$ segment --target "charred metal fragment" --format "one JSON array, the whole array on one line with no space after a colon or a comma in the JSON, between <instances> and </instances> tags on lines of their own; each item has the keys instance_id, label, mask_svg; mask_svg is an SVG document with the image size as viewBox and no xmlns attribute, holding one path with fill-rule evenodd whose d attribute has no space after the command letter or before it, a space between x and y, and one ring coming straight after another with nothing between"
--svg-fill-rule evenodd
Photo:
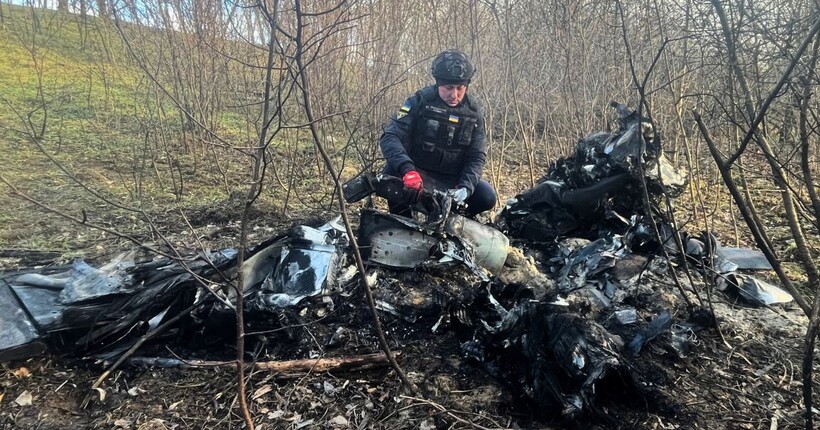
<instances>
[{"instance_id":1,"label":"charred metal fragment","mask_svg":"<svg viewBox=\"0 0 820 430\"><path fill-rule=\"evenodd\" d=\"M561 415L571 418L595 408L596 384L612 371L620 371L621 365L618 342L606 329L596 323L569 312L561 307L541 302L523 302L509 311L499 309L498 320L492 324L483 320L485 330L476 333L476 339L462 345L462 352L485 364L486 368L499 377L511 382L542 411L559 410Z\"/></svg>"},{"instance_id":2,"label":"charred metal fragment","mask_svg":"<svg viewBox=\"0 0 820 430\"><path fill-rule=\"evenodd\" d=\"M391 267L404 268L413 268L420 265L429 258L438 241L432 234L426 232L417 224L406 218L385 214L374 210L366 209L361 212L358 234L363 259Z\"/></svg>"},{"instance_id":3,"label":"charred metal fragment","mask_svg":"<svg viewBox=\"0 0 820 430\"><path fill-rule=\"evenodd\" d=\"M90 351L122 351L142 334L168 317L169 308L191 305L199 284L195 277L207 278L230 265L235 253L231 250L190 257L183 264L165 258L136 264L133 253L122 254L98 269L79 259L64 271L56 273L45 270L35 273L7 276L2 280L7 292L11 292L36 329L36 342L52 347L57 346L62 353L82 353ZM0 325L4 326L10 323L10 314L0 314ZM1 345L0 352L13 349L6 345Z\"/></svg>"},{"instance_id":4,"label":"charred metal fragment","mask_svg":"<svg viewBox=\"0 0 820 430\"><path fill-rule=\"evenodd\" d=\"M646 344L655 338L668 331L672 326L672 315L668 310L664 310L647 325L640 330L626 346L626 350L633 355L637 355Z\"/></svg>"},{"instance_id":5,"label":"charred metal fragment","mask_svg":"<svg viewBox=\"0 0 820 430\"><path fill-rule=\"evenodd\" d=\"M621 242L621 236L613 235L592 242L582 248L572 252L563 265L559 273L558 286L562 292L569 292L583 287L596 275L614 267L617 260L626 256L628 252Z\"/></svg>"},{"instance_id":6,"label":"charred metal fragment","mask_svg":"<svg viewBox=\"0 0 820 430\"><path fill-rule=\"evenodd\" d=\"M509 243L507 238L497 230L457 214L450 214L441 225L441 230L418 223L408 218L384 213L365 208L361 213L359 232L359 242L365 259L388 267L405 268L413 268L425 265L445 265L452 262L461 262L482 276L485 269L494 275L500 273L506 259Z\"/></svg>"},{"instance_id":7,"label":"charred metal fragment","mask_svg":"<svg viewBox=\"0 0 820 430\"><path fill-rule=\"evenodd\" d=\"M650 119L644 118L622 105L615 103L614 107L618 116L616 131L594 133L580 140L572 156L558 159L535 187L518 195L507 203L500 213L497 222L501 230L513 237L547 242L569 234L585 234L588 230L600 228L609 219L624 220L643 211L639 183L641 170L646 178L651 199L658 199L665 192L671 195L678 195L685 186L685 176L666 159L660 149L660 139Z\"/></svg>"},{"instance_id":8,"label":"charred metal fragment","mask_svg":"<svg viewBox=\"0 0 820 430\"><path fill-rule=\"evenodd\" d=\"M616 191L622 190L630 181L627 174L619 174L612 177L600 180L596 183L580 189L569 189L562 183L550 180L545 181L510 200L500 213L498 223L502 229L515 237L534 241L547 242L568 234L589 228L607 217L606 200Z\"/></svg>"},{"instance_id":9,"label":"charred metal fragment","mask_svg":"<svg viewBox=\"0 0 820 430\"><path fill-rule=\"evenodd\" d=\"M613 313L613 317L619 324L624 325L629 325L637 323L637 311L633 308L626 308L628 309L617 310Z\"/></svg>"},{"instance_id":10,"label":"charred metal fragment","mask_svg":"<svg viewBox=\"0 0 820 430\"><path fill-rule=\"evenodd\" d=\"M762 306L767 306L775 304L792 302L793 298L789 293L769 283L751 276L743 275L735 273L731 273L720 279L719 288L722 290L737 295L751 304Z\"/></svg>"},{"instance_id":11,"label":"charred metal fragment","mask_svg":"<svg viewBox=\"0 0 820 430\"><path fill-rule=\"evenodd\" d=\"M745 248L718 247L716 251L716 256L734 265L736 269L747 270L772 270L772 267L762 252L758 250Z\"/></svg>"},{"instance_id":12,"label":"charred metal fragment","mask_svg":"<svg viewBox=\"0 0 820 430\"><path fill-rule=\"evenodd\" d=\"M370 209L362 209L359 230L359 242L362 246L364 258L384 266L402 268L415 268L433 261L442 264L457 260L484 276L481 267L496 276L501 270L507 255L508 239L497 230L455 213L451 212L452 198L446 194L438 191L414 190L405 188L401 179L385 175L365 173L344 184L345 199L349 202L358 201L371 194L375 194L393 203L411 205L414 210L427 216L423 222Z\"/></svg>"},{"instance_id":13,"label":"charred metal fragment","mask_svg":"<svg viewBox=\"0 0 820 430\"><path fill-rule=\"evenodd\" d=\"M261 249L247 260L246 267L248 273L244 287L245 297L249 310L270 310L296 305L306 298L320 295L337 286L337 277L344 265L344 248L347 244L347 237L342 227L334 220L320 227L297 226L287 235Z\"/></svg>"},{"instance_id":14,"label":"charred metal fragment","mask_svg":"<svg viewBox=\"0 0 820 430\"><path fill-rule=\"evenodd\" d=\"M10 285L4 280L0 279L0 362L26 358L43 353L47 347L41 340L34 318L26 309L15 294Z\"/></svg>"},{"instance_id":15,"label":"charred metal fragment","mask_svg":"<svg viewBox=\"0 0 820 430\"><path fill-rule=\"evenodd\" d=\"M401 311L395 306L382 300L376 300L375 303L377 309L381 311L386 312L403 320L409 323L415 323L418 319L418 315L411 309L406 309L403 311Z\"/></svg>"},{"instance_id":16,"label":"charred metal fragment","mask_svg":"<svg viewBox=\"0 0 820 430\"><path fill-rule=\"evenodd\" d=\"M236 273L236 251L231 248L217 252L206 251L177 260L162 258L135 264L133 253L122 254L98 269L78 259L64 272L48 274L44 271L4 277L0 286L0 293L14 298L5 302L9 312L0 313L0 326L10 335L0 337L0 358L43 352L39 345L55 346L63 353L93 353L100 357L110 358L125 350L144 333L196 302L209 303L209 309L226 306L230 297L223 296L223 303L214 298L222 292L204 295L202 280L218 286ZM299 226L252 249L245 266L244 298L250 311L269 311L297 304L305 298L321 294L338 285L337 278L342 272L347 240L342 228L334 221L318 228Z\"/></svg>"}]
</instances>

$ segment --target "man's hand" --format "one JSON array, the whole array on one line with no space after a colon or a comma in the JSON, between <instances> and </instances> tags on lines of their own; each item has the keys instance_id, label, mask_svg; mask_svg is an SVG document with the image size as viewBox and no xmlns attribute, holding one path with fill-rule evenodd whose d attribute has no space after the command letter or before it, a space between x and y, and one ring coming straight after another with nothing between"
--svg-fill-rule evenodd
<instances>
[{"instance_id":1,"label":"man's hand","mask_svg":"<svg viewBox=\"0 0 820 430\"><path fill-rule=\"evenodd\" d=\"M421 190L423 182L421 177L419 173L415 170L411 170L404 174L403 179L404 187L414 189Z\"/></svg>"},{"instance_id":2,"label":"man's hand","mask_svg":"<svg viewBox=\"0 0 820 430\"><path fill-rule=\"evenodd\" d=\"M446 192L456 203L461 203L465 201L469 196L469 191L465 188L459 188L455 189L451 189Z\"/></svg>"}]
</instances>

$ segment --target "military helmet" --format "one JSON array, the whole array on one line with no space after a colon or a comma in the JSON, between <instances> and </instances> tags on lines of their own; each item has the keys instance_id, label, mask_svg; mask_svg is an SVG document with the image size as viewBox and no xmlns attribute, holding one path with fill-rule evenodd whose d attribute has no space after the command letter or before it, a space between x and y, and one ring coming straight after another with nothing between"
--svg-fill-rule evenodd
<instances>
[{"instance_id":1,"label":"military helmet","mask_svg":"<svg viewBox=\"0 0 820 430\"><path fill-rule=\"evenodd\" d=\"M431 69L433 77L436 79L437 84L469 84L476 71L474 66L463 52L456 50L446 50L437 55L433 60Z\"/></svg>"}]
</instances>

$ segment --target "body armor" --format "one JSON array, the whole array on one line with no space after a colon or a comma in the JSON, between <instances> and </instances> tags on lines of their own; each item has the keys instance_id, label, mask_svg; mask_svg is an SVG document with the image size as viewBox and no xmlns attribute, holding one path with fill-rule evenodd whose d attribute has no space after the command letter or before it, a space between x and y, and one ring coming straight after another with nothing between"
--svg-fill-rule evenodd
<instances>
[{"instance_id":1,"label":"body armor","mask_svg":"<svg viewBox=\"0 0 820 430\"><path fill-rule=\"evenodd\" d=\"M435 87L429 87L419 92L421 100L420 112L412 133L412 141L408 152L418 168L436 174L448 176L454 176L459 174L463 168L465 152L473 142L473 135L477 126L479 112L467 101L456 107L451 107L439 99Z\"/></svg>"}]
</instances>

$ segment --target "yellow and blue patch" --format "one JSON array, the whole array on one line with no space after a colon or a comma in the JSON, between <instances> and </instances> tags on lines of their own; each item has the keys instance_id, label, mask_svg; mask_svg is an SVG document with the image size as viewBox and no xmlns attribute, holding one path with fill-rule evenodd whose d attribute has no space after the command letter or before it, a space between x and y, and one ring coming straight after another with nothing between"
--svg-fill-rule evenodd
<instances>
[{"instance_id":1,"label":"yellow and blue patch","mask_svg":"<svg viewBox=\"0 0 820 430\"><path fill-rule=\"evenodd\" d=\"M449 116L448 120L453 123L458 124L459 122L459 117L454 115L449 115Z\"/></svg>"},{"instance_id":2,"label":"yellow and blue patch","mask_svg":"<svg viewBox=\"0 0 820 430\"><path fill-rule=\"evenodd\" d=\"M406 103L399 109L395 118L400 119L407 115L410 111L412 107L410 104Z\"/></svg>"}]
</instances>

